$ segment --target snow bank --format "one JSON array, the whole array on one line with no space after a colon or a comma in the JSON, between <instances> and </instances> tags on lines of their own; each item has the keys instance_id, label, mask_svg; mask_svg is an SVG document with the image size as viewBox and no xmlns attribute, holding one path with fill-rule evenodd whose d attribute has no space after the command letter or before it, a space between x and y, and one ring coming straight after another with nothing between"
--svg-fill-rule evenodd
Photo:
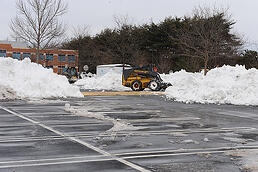
<instances>
[{"instance_id":1,"label":"snow bank","mask_svg":"<svg viewBox=\"0 0 258 172\"><path fill-rule=\"evenodd\" d=\"M173 86L167 88L165 92L166 96L170 99L183 102L190 103L194 102L201 103L229 104L242 105L258 105L258 70L253 68L248 70L243 66L225 66L218 68L213 69L208 72L205 77L202 72L198 73L190 73L183 70L178 72L172 73L167 75L163 74L161 76L165 82L170 82ZM102 76L98 76L94 75L93 77L80 80L74 83L84 89L99 90L118 90L116 91L131 90L129 88L122 86L122 75L113 71L111 71Z\"/></svg>"},{"instance_id":2,"label":"snow bank","mask_svg":"<svg viewBox=\"0 0 258 172\"><path fill-rule=\"evenodd\" d=\"M225 66L218 68L213 69L208 72L206 76L203 75L203 73L189 73L184 70L166 75L161 76L166 82L170 82L173 86L169 87L165 92L166 96L171 99L178 101L189 103L193 102L204 103L228 104L243 105L258 105L258 70L253 68L248 70L243 66L238 65L234 67L230 66Z\"/></svg>"},{"instance_id":3,"label":"snow bank","mask_svg":"<svg viewBox=\"0 0 258 172\"><path fill-rule=\"evenodd\" d=\"M75 86L70 85L68 81L65 76L61 76L53 73L52 69L48 69L44 68L40 65L32 62L28 58L22 61L19 61L15 59L9 58L0 58L0 99L4 99L23 98L40 98L63 97L81 97L83 96L80 92L79 88Z\"/></svg>"},{"instance_id":4,"label":"snow bank","mask_svg":"<svg viewBox=\"0 0 258 172\"><path fill-rule=\"evenodd\" d=\"M79 80L74 84L78 86L79 86L83 89L98 90L114 90L119 91L130 90L130 88L124 87L122 84L122 77L121 73L118 73L112 70L101 76L93 75L93 77L87 77L83 79Z\"/></svg>"}]
</instances>

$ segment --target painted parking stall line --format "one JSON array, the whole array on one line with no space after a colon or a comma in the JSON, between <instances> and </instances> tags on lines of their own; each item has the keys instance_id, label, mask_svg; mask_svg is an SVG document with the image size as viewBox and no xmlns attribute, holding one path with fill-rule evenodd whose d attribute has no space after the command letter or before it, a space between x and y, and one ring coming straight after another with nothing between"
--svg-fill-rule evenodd
<instances>
[{"instance_id":1,"label":"painted parking stall line","mask_svg":"<svg viewBox=\"0 0 258 172\"><path fill-rule=\"evenodd\" d=\"M116 156L109 153L94 146L86 142L81 140L74 137L67 136L63 133L54 129L53 128L41 123L41 122L36 121L25 116L19 113L17 113L11 110L4 107L0 106L0 108L4 110L9 113L19 117L30 122L34 124L42 127L60 136L65 138L66 139L71 141L76 142L101 154L109 157L114 160L118 161L132 168L142 172L150 172L150 170L148 170L136 164L130 162L122 158L116 157ZM44 165L50 165L50 163L46 164Z\"/></svg>"}]
</instances>

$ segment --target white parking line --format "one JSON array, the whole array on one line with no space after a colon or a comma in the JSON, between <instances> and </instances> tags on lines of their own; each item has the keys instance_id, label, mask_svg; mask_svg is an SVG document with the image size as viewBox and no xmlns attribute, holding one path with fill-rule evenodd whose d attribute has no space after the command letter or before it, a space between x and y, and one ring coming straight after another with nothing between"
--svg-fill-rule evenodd
<instances>
[{"instance_id":1,"label":"white parking line","mask_svg":"<svg viewBox=\"0 0 258 172\"><path fill-rule=\"evenodd\" d=\"M220 147L208 148L202 149L204 148L190 149L165 149L149 151L132 152L122 153L118 153L114 155L119 156L123 156L124 159L130 159L136 157L152 157L156 155L159 156L167 155L165 156L172 155L177 155L192 154L207 153L207 152L209 153L221 151L225 152L226 151L236 150L247 149L258 149L258 146L237 146L233 147Z\"/></svg>"},{"instance_id":2,"label":"white parking line","mask_svg":"<svg viewBox=\"0 0 258 172\"><path fill-rule=\"evenodd\" d=\"M37 163L49 161L59 161L68 160L83 159L90 159L95 160L103 158L110 158L103 155L95 155L91 156L77 156L71 157L55 158L41 159L25 160L9 161L0 162L0 164L11 164L26 163L37 162Z\"/></svg>"},{"instance_id":3,"label":"white parking line","mask_svg":"<svg viewBox=\"0 0 258 172\"><path fill-rule=\"evenodd\" d=\"M122 160L126 161L128 159L152 158L163 157L175 156L190 155L214 154L219 153L223 153L234 150L244 150L249 149L258 150L258 146L240 146L236 147L220 147L216 148L198 149L189 149L167 150L162 151L142 152L134 152L130 153L114 154L117 156L124 156ZM30 160L12 161L0 162L0 169L6 168L25 167L39 166L54 165L67 164L78 163L93 162L97 162L108 161L117 160L117 157L111 158L113 157L103 155L99 155L97 156L82 156L74 157L56 158L48 159Z\"/></svg>"},{"instance_id":4,"label":"white parking line","mask_svg":"<svg viewBox=\"0 0 258 172\"><path fill-rule=\"evenodd\" d=\"M204 133L219 133L238 132L242 131L240 132L252 131L257 130L256 128L248 127L234 127L230 128L211 128L197 129L173 130L153 131L132 131L128 132L120 131L116 132L116 137L122 136L120 137L126 136L130 133L130 136L140 136L145 135L143 136L158 135L171 135L179 133L185 134ZM0 143L17 142L28 142L32 141L53 140L60 140L65 138L58 136L53 136L33 137L16 137L18 136L12 137L8 137L8 136L3 139L0 138ZM70 133L66 134L66 137L73 137L88 138L92 138L97 136L100 137L110 137L110 133L94 133L86 132L88 133L82 132L77 132L75 133Z\"/></svg>"},{"instance_id":5,"label":"white parking line","mask_svg":"<svg viewBox=\"0 0 258 172\"><path fill-rule=\"evenodd\" d=\"M115 160L117 159L109 158L101 158L103 159L99 159L85 160L73 160L69 161L55 162L36 163L22 164L6 165L0 166L0 169L6 168L10 168L25 167L42 166L54 165L69 164L80 163L93 162L108 161Z\"/></svg>"},{"instance_id":6,"label":"white parking line","mask_svg":"<svg viewBox=\"0 0 258 172\"><path fill-rule=\"evenodd\" d=\"M106 114L121 114L125 113L128 114L132 114L147 113L161 113L161 111L159 110L135 110L125 111L121 110L123 111L97 111L97 113ZM91 111L89 110L89 112L93 112Z\"/></svg>"},{"instance_id":7,"label":"white parking line","mask_svg":"<svg viewBox=\"0 0 258 172\"><path fill-rule=\"evenodd\" d=\"M243 118L257 120L258 116L257 114L253 113L244 112L230 111L222 111L217 113L219 113L219 114L231 116Z\"/></svg>"},{"instance_id":8,"label":"white parking line","mask_svg":"<svg viewBox=\"0 0 258 172\"><path fill-rule=\"evenodd\" d=\"M215 150L205 151L189 152L173 153L156 154L139 155L124 157L122 158L127 159L131 159L148 158L161 157L176 156L189 155L193 155L210 154L223 153L233 150L245 150L248 148L228 148L230 149L222 150ZM252 149L254 150L258 150L258 148L256 145L256 149Z\"/></svg>"},{"instance_id":9,"label":"white parking line","mask_svg":"<svg viewBox=\"0 0 258 172\"><path fill-rule=\"evenodd\" d=\"M66 138L67 139L71 141L76 142L89 148L104 155L111 157L111 159L117 160L118 161L130 167L142 172L150 172L150 171L146 169L128 161L123 159L124 158L120 158L113 155L92 145L86 142L76 138L67 136L63 133L54 129L39 122L29 118L23 115L10 110L4 107L1 107L0 105L0 109L1 108L6 111L12 114L28 121L36 125L38 125L61 136Z\"/></svg>"}]
</instances>

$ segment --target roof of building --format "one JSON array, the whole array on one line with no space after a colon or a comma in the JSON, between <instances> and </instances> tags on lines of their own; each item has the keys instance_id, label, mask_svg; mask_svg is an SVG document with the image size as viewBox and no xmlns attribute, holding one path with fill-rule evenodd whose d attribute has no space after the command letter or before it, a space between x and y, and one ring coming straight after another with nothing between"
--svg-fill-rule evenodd
<instances>
[{"instance_id":1,"label":"roof of building","mask_svg":"<svg viewBox=\"0 0 258 172\"><path fill-rule=\"evenodd\" d=\"M0 44L12 44L10 45L14 48L28 48L28 45L24 42L9 41L1 41L0 39Z\"/></svg>"}]
</instances>

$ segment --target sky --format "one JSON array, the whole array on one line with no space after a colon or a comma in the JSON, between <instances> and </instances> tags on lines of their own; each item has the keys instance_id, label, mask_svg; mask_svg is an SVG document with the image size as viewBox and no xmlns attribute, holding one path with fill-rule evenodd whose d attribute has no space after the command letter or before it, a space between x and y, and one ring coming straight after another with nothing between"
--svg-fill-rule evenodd
<instances>
[{"instance_id":1,"label":"sky","mask_svg":"<svg viewBox=\"0 0 258 172\"><path fill-rule=\"evenodd\" d=\"M72 37L74 28L83 27L87 26L89 30L89 33L93 35L98 33L105 28L115 28L114 16L121 17L128 16L130 23L139 25L144 23L148 23L151 21L157 23L165 19L165 17L172 16L182 17L186 15L190 15L195 7L202 6L213 6L226 8L236 22L233 31L240 35L248 44L247 46L254 49L258 49L258 5L258 0L63 0L68 3L68 11L62 18L68 29L67 34ZM1 7L0 14L1 18L0 35L0 40L11 39L9 25L11 19L15 17L16 13L16 8L15 4L16 0L1 0Z\"/></svg>"}]
</instances>

